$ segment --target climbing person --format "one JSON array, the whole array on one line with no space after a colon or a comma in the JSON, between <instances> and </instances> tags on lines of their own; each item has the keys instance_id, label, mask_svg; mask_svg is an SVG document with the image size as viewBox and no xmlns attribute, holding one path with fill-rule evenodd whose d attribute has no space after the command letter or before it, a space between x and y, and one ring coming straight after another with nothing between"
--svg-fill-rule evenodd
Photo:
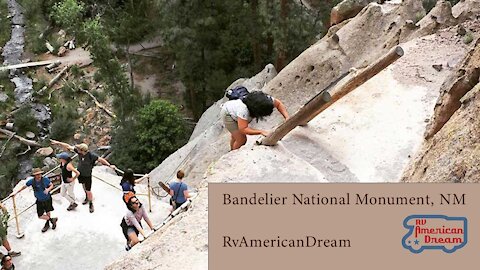
<instances>
[{"instance_id":1,"label":"climbing person","mask_svg":"<svg viewBox=\"0 0 480 270\"><path fill-rule=\"evenodd\" d=\"M75 181L80 174L78 170L73 166L71 157L67 152L63 152L59 154L58 153L57 157L60 161L61 175L62 179L61 190L61 195L68 200L70 204L67 208L67 211L70 211L76 208L78 205L76 202L76 198L74 193L74 189Z\"/></svg>"},{"instance_id":2,"label":"climbing person","mask_svg":"<svg viewBox=\"0 0 480 270\"><path fill-rule=\"evenodd\" d=\"M52 225L52 229L55 230L57 223L58 218L52 218L51 213L54 209L52 203L52 198L50 192L54 187L48 177L42 176L43 171L38 168L34 168L31 174L33 178L28 179L25 184L19 190L12 193L11 195L14 196L26 188L32 186L34 191L34 195L36 199L36 204L37 214L40 219L46 220L45 224L41 231L46 232L50 227L49 223L53 224Z\"/></svg>"},{"instance_id":3,"label":"climbing person","mask_svg":"<svg viewBox=\"0 0 480 270\"><path fill-rule=\"evenodd\" d=\"M10 217L10 216L7 210L4 205L0 203L0 232L0 237L2 241L2 244L7 251L7 255L14 257L21 255L21 252L17 252L12 250L11 246L7 238L8 228L8 221Z\"/></svg>"},{"instance_id":4,"label":"climbing person","mask_svg":"<svg viewBox=\"0 0 480 270\"><path fill-rule=\"evenodd\" d=\"M13 264L12 257L14 256L6 255L2 257L1 262L1 270L13 270L15 269L15 265Z\"/></svg>"},{"instance_id":5,"label":"climbing person","mask_svg":"<svg viewBox=\"0 0 480 270\"><path fill-rule=\"evenodd\" d=\"M180 207L183 203L185 203L190 196L187 184L183 182L183 177L184 179L185 173L181 170L177 171L177 176L176 181L175 181L169 184L171 198L170 199L170 205L172 206L171 210L172 212L176 209Z\"/></svg>"},{"instance_id":6,"label":"climbing person","mask_svg":"<svg viewBox=\"0 0 480 270\"><path fill-rule=\"evenodd\" d=\"M156 230L153 225L147 214L146 210L132 191L125 195L125 200L128 209L126 215L122 219L121 225L123 233L127 241L126 247L124 248L128 251L139 242L138 235L140 232L145 240L148 237L143 228L141 224L142 217L148 225L152 231Z\"/></svg>"},{"instance_id":7,"label":"climbing person","mask_svg":"<svg viewBox=\"0 0 480 270\"><path fill-rule=\"evenodd\" d=\"M84 143L73 146L59 141L51 140L51 145L57 145L68 151L74 152L78 154L79 158L77 169L80 174L78 177L79 183L81 183L86 195L85 199L81 204L89 204L89 209L90 213L94 213L93 199L93 195L91 191L92 183L92 171L94 166L97 161L104 165L115 169L116 167L112 165L105 159L92 152L89 152L88 145Z\"/></svg>"},{"instance_id":8,"label":"climbing person","mask_svg":"<svg viewBox=\"0 0 480 270\"><path fill-rule=\"evenodd\" d=\"M145 179L148 175L145 175L138 179L135 179L134 173L132 169L127 169L122 177L120 184L122 188L123 193L122 198L125 202L125 195L129 193L130 192L136 193L135 189L135 185L139 183Z\"/></svg>"},{"instance_id":9,"label":"climbing person","mask_svg":"<svg viewBox=\"0 0 480 270\"><path fill-rule=\"evenodd\" d=\"M222 107L222 116L224 125L231 134L230 147L232 151L239 148L246 143L247 139L246 135L261 135L266 136L270 133L266 132L268 131L256 129L249 127L249 123L254 119L263 119L263 117L271 115L274 107L279 111L286 120L290 117L283 103L278 99L272 97L260 91L254 91L245 95L245 96L230 100L224 103Z\"/></svg>"}]
</instances>

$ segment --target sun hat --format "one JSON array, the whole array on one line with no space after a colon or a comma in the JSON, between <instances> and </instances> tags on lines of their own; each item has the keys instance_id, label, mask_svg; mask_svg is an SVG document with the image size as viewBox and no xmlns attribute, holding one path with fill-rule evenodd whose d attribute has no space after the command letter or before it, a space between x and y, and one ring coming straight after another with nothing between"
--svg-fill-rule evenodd
<instances>
[{"instance_id":1,"label":"sun hat","mask_svg":"<svg viewBox=\"0 0 480 270\"><path fill-rule=\"evenodd\" d=\"M43 171L39 168L34 168L31 173L32 176L39 174L41 174L45 172Z\"/></svg>"},{"instance_id":2,"label":"sun hat","mask_svg":"<svg viewBox=\"0 0 480 270\"><path fill-rule=\"evenodd\" d=\"M75 146L75 148L79 149L77 150L86 151L84 152L88 151L88 145L84 143L82 143Z\"/></svg>"}]
</instances>

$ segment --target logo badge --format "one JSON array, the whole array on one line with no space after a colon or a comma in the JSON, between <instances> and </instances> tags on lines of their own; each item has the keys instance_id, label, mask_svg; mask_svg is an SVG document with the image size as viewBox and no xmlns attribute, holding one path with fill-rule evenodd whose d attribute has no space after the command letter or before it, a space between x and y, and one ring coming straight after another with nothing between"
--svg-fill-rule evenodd
<instances>
[{"instance_id":1,"label":"logo badge","mask_svg":"<svg viewBox=\"0 0 480 270\"><path fill-rule=\"evenodd\" d=\"M452 253L463 247L467 244L467 217L450 217L443 215L410 215L403 220L403 225L408 231L401 241L404 248L409 250L413 253L420 253L426 249L438 249L448 253Z\"/></svg>"}]
</instances>

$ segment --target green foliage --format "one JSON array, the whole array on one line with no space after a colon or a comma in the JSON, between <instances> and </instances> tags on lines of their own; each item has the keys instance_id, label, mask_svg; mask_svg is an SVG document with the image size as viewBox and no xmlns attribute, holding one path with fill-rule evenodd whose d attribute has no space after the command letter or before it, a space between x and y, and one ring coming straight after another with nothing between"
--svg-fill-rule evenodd
<instances>
[{"instance_id":1,"label":"green foliage","mask_svg":"<svg viewBox=\"0 0 480 270\"><path fill-rule=\"evenodd\" d=\"M33 115L31 107L27 106L24 106L20 108L14 113L14 121L17 132L23 135L27 132L30 131L36 134L37 134L39 130L36 124L37 122Z\"/></svg>"},{"instance_id":2,"label":"green foliage","mask_svg":"<svg viewBox=\"0 0 480 270\"><path fill-rule=\"evenodd\" d=\"M19 167L18 158L17 160L16 154L20 146L15 142L11 141L7 146L5 151L0 159L0 196L3 198L7 196L11 191L17 181L17 174ZM2 148L5 141L0 142L0 149Z\"/></svg>"},{"instance_id":3,"label":"green foliage","mask_svg":"<svg viewBox=\"0 0 480 270\"><path fill-rule=\"evenodd\" d=\"M105 92L103 91L93 90L91 91L92 95L94 95L100 103L104 103L106 100L107 96Z\"/></svg>"},{"instance_id":4,"label":"green foliage","mask_svg":"<svg viewBox=\"0 0 480 270\"><path fill-rule=\"evenodd\" d=\"M84 71L80 69L78 65L73 65L70 69L70 73L76 78L77 78L84 75Z\"/></svg>"},{"instance_id":5,"label":"green foliage","mask_svg":"<svg viewBox=\"0 0 480 270\"><path fill-rule=\"evenodd\" d=\"M11 32L11 24L10 19L6 16L8 16L8 9L6 1L2 0L1 2L0 0L0 46L3 47L10 38Z\"/></svg>"},{"instance_id":6,"label":"green foliage","mask_svg":"<svg viewBox=\"0 0 480 270\"><path fill-rule=\"evenodd\" d=\"M171 154L187 142L188 138L188 131L186 123L176 106L167 101L161 100L154 100L138 111L135 122L129 121L115 132L113 139L113 159L115 163L124 168L128 167L133 169L138 172L147 172L155 167Z\"/></svg>"},{"instance_id":7,"label":"green foliage","mask_svg":"<svg viewBox=\"0 0 480 270\"><path fill-rule=\"evenodd\" d=\"M123 44L127 45L135 42L144 40L147 34L154 32L155 28L152 17L157 16L155 1L147 0L130 0L126 1L119 1L110 4L109 7L105 9L105 14L102 16L110 37L115 43Z\"/></svg>"},{"instance_id":8,"label":"green foliage","mask_svg":"<svg viewBox=\"0 0 480 270\"><path fill-rule=\"evenodd\" d=\"M52 107L53 122L51 126L51 130L50 134L52 139L63 141L67 141L73 137L77 128L78 124L78 119L79 117L74 105L72 104L66 104L64 105L57 105Z\"/></svg>"},{"instance_id":9,"label":"green foliage","mask_svg":"<svg viewBox=\"0 0 480 270\"><path fill-rule=\"evenodd\" d=\"M78 29L82 21L83 16L85 9L85 4L81 2L74 0L64 0L60 2L55 4L52 9L51 16L53 18L54 22L61 26L66 28L69 31L74 31Z\"/></svg>"},{"instance_id":10,"label":"green foliage","mask_svg":"<svg viewBox=\"0 0 480 270\"><path fill-rule=\"evenodd\" d=\"M52 3L55 1L43 0L18 0L19 4L25 9L26 29L26 51L32 52L36 54L40 54L46 52L47 50L45 43L49 36L51 30L49 27L48 17L45 16L45 12L47 9L47 5Z\"/></svg>"},{"instance_id":11,"label":"green foliage","mask_svg":"<svg viewBox=\"0 0 480 270\"><path fill-rule=\"evenodd\" d=\"M241 77L249 77L260 71L267 63L275 63L277 59L282 58L287 63L296 57L306 48L315 41L315 37L325 29L318 26L318 14L312 14L307 10L298 5L293 1L288 1L288 7L285 12L281 7L281 1L269 1L265 0L251 1L223 1L217 0L207 2L200 0L170 1L163 0L159 25L165 33L165 42L171 51L175 52L176 65L182 81L187 89L186 100L197 120L206 108L222 96L226 87L233 81Z\"/></svg>"}]
</instances>

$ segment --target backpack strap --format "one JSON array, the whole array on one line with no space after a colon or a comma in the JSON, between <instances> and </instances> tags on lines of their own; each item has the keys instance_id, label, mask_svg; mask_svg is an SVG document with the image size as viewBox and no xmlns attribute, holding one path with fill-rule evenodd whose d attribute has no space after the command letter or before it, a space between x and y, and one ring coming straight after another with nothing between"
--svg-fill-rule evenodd
<instances>
[{"instance_id":1,"label":"backpack strap","mask_svg":"<svg viewBox=\"0 0 480 270\"><path fill-rule=\"evenodd\" d=\"M177 197L178 199L178 194L180 189L182 186L183 182L180 182L180 184L178 188L176 193L174 194L176 195L174 199L176 203L176 201Z\"/></svg>"}]
</instances>

